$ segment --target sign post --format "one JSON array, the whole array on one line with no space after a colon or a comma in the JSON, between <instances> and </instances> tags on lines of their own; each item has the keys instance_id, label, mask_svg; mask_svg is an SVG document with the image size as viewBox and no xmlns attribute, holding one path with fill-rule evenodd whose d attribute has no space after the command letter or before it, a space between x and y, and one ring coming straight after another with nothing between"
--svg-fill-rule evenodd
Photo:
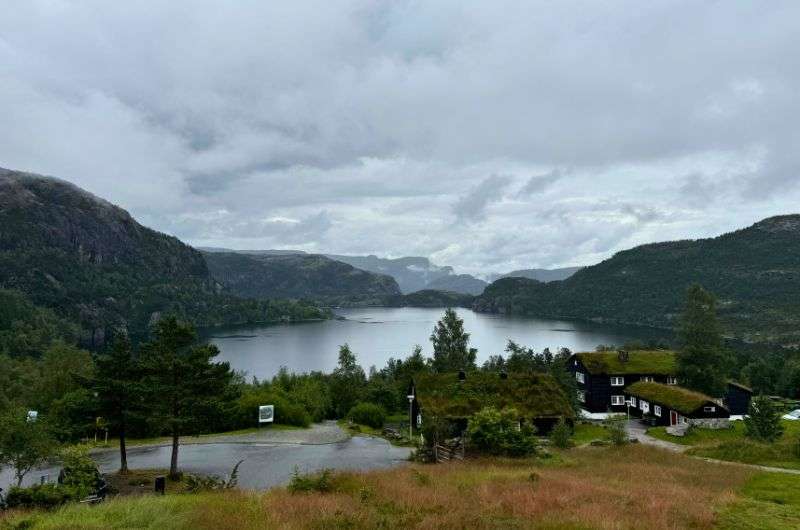
<instances>
[{"instance_id":1,"label":"sign post","mask_svg":"<svg viewBox=\"0 0 800 530\"><path fill-rule=\"evenodd\" d=\"M270 424L274 422L274 405L264 405L260 406L259 405L258 418L259 425L266 423L266 424Z\"/></svg>"}]
</instances>

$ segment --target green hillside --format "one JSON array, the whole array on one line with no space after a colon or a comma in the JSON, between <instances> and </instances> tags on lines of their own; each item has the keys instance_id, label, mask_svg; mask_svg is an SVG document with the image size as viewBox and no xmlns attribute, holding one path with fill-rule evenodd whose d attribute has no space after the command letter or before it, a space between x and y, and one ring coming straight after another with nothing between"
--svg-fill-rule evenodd
<instances>
[{"instance_id":1,"label":"green hillside","mask_svg":"<svg viewBox=\"0 0 800 530\"><path fill-rule=\"evenodd\" d=\"M800 343L800 215L788 215L766 219L748 228L708 239L649 244L621 252L597 265L582 269L564 281L547 283L521 278L503 278L489 285L473 306L477 311L510 313L543 317L568 318L669 328L673 326L682 306L686 287L696 281L719 297L719 315L727 335L747 341L794 345Z\"/></svg>"}]
</instances>

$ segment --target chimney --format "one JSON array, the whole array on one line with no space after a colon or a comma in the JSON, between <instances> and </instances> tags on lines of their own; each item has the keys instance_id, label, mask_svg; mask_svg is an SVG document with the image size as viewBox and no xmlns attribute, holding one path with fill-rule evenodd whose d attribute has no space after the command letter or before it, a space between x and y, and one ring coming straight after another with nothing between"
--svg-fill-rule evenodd
<instances>
[{"instance_id":1,"label":"chimney","mask_svg":"<svg viewBox=\"0 0 800 530\"><path fill-rule=\"evenodd\" d=\"M506 380L508 377L508 375L506 371L504 370L502 371L500 371L499 375L501 380Z\"/></svg>"},{"instance_id":2,"label":"chimney","mask_svg":"<svg viewBox=\"0 0 800 530\"><path fill-rule=\"evenodd\" d=\"M458 373L458 376L459 382L463 382L466 378L466 374L464 370L460 370Z\"/></svg>"},{"instance_id":3,"label":"chimney","mask_svg":"<svg viewBox=\"0 0 800 530\"><path fill-rule=\"evenodd\" d=\"M629 359L629 355L627 351L625 350L619 350L618 353L618 358L620 362L627 362Z\"/></svg>"}]
</instances>

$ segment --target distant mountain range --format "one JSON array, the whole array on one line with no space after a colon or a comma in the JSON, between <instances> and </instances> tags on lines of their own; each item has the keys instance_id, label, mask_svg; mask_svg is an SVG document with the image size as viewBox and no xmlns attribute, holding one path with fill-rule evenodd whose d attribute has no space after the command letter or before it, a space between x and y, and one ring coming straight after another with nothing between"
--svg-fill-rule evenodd
<instances>
[{"instance_id":1,"label":"distant mountain range","mask_svg":"<svg viewBox=\"0 0 800 530\"><path fill-rule=\"evenodd\" d=\"M748 228L708 239L677 241L644 245L620 252L599 264L582 269L563 281L546 283L524 278L502 278L489 285L473 304L474 310L557 318L568 318L669 328L674 326L683 306L686 288L693 282L698 282L718 297L720 318L728 335L749 342L772 342L791 346L800 344L800 214L767 218Z\"/></svg>"},{"instance_id":2,"label":"distant mountain range","mask_svg":"<svg viewBox=\"0 0 800 530\"><path fill-rule=\"evenodd\" d=\"M142 226L124 210L69 183L58 179L0 168L0 289L18 291L33 305L54 310L60 316L80 325L83 342L89 346L102 344L108 331L122 329L132 333L141 333L160 313L174 313L201 326L261 322L286 318L299 319L324 317L324 313L311 305L288 302L247 300L235 296L222 284L212 279L203 254L175 238ZM20 314L31 312L23 302L15 303Z\"/></svg>"},{"instance_id":3,"label":"distant mountain range","mask_svg":"<svg viewBox=\"0 0 800 530\"><path fill-rule=\"evenodd\" d=\"M568 268L546 269L522 269L503 274L493 274L489 275L489 281L493 282L499 279L509 277L521 277L536 280L545 283L564 280L568 278L584 267L566 267Z\"/></svg>"}]
</instances>

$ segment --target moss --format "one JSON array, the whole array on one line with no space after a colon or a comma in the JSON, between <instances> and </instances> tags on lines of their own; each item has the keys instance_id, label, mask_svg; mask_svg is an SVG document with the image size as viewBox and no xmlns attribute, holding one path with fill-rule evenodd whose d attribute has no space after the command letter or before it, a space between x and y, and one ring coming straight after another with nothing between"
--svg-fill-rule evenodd
<instances>
[{"instance_id":1,"label":"moss","mask_svg":"<svg viewBox=\"0 0 800 530\"><path fill-rule=\"evenodd\" d=\"M552 376L538 373L528 374L509 374L507 379L501 379L497 373L469 373L464 381L459 382L457 373L420 376L416 381L417 399L424 413L443 418L466 418L486 407L491 406L498 409L514 408L525 418L565 417L573 418L574 414L567 396Z\"/></svg>"},{"instance_id":2,"label":"moss","mask_svg":"<svg viewBox=\"0 0 800 530\"><path fill-rule=\"evenodd\" d=\"M642 381L633 384L627 387L626 392L634 396L654 403L661 404L685 414L691 414L706 403L713 402L712 398L704 394L686 389L682 387L652 382L646 382Z\"/></svg>"},{"instance_id":3,"label":"moss","mask_svg":"<svg viewBox=\"0 0 800 530\"><path fill-rule=\"evenodd\" d=\"M594 352L577 353L576 356L591 374L649 374L672 375L676 374L676 361L675 352L666 350L656 351L628 351L628 360L623 362L619 358L618 351Z\"/></svg>"}]
</instances>

